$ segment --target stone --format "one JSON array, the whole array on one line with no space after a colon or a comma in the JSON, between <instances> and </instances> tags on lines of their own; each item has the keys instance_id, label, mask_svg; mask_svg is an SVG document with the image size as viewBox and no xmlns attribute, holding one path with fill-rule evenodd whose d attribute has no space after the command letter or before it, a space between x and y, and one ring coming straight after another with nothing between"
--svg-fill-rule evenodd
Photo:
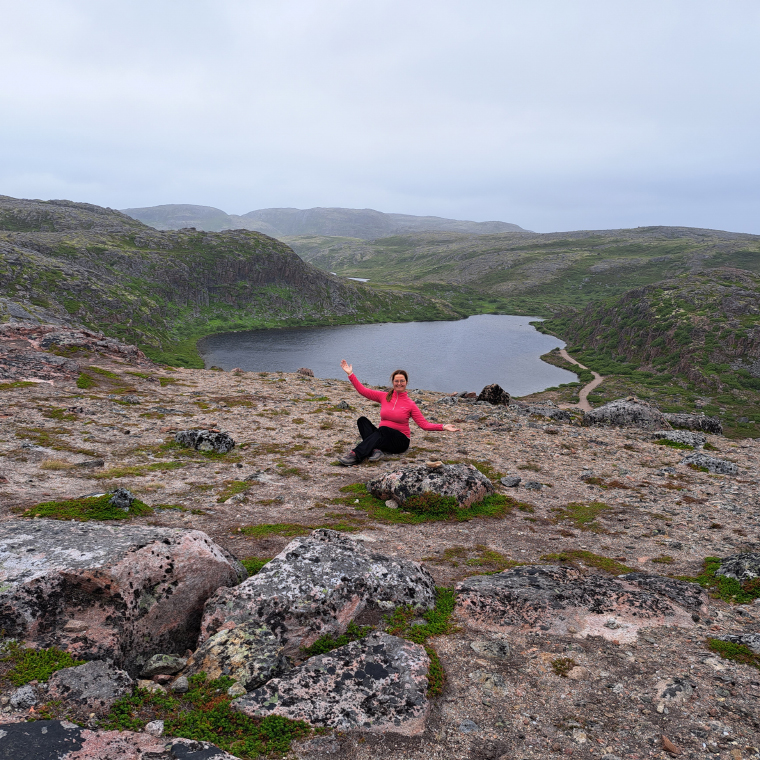
<instances>
[{"instance_id":1,"label":"stone","mask_svg":"<svg viewBox=\"0 0 760 760\"><path fill-rule=\"evenodd\" d=\"M476 401L484 401L493 405L509 405L510 401L510 394L504 390L497 384L491 384L484 387L478 396Z\"/></svg>"},{"instance_id":2,"label":"stone","mask_svg":"<svg viewBox=\"0 0 760 760\"><path fill-rule=\"evenodd\" d=\"M650 403L630 397L625 399L617 399L585 413L582 420L582 426L609 425L624 427L634 427L649 430L668 429L670 426L662 412Z\"/></svg>"},{"instance_id":3,"label":"stone","mask_svg":"<svg viewBox=\"0 0 760 760\"><path fill-rule=\"evenodd\" d=\"M390 509L397 509L399 505L396 501L392 499L389 499L385 501L385 506Z\"/></svg>"},{"instance_id":4,"label":"stone","mask_svg":"<svg viewBox=\"0 0 760 760\"><path fill-rule=\"evenodd\" d=\"M250 621L267 626L285 646L284 655L298 654L300 646L308 646L324 634L341 635L351 621L368 606L391 609L401 605L409 605L422 610L433 609L435 602L435 584L429 572L416 562L391 558L370 551L365 542L356 541L336 531L318 528L308 536L295 539L255 575L233 588L222 588L207 602L201 626L201 644L219 631Z\"/></svg>"},{"instance_id":5,"label":"stone","mask_svg":"<svg viewBox=\"0 0 760 760\"><path fill-rule=\"evenodd\" d=\"M206 451L221 454L227 453L233 449L235 445L235 441L227 433L214 430L186 430L175 433L175 441L181 445L201 451Z\"/></svg>"},{"instance_id":6,"label":"stone","mask_svg":"<svg viewBox=\"0 0 760 760\"><path fill-rule=\"evenodd\" d=\"M714 638L736 644L743 645L747 647L756 654L760 654L760 633L749 633L745 634L738 634L710 635Z\"/></svg>"},{"instance_id":7,"label":"stone","mask_svg":"<svg viewBox=\"0 0 760 760\"><path fill-rule=\"evenodd\" d=\"M702 448L706 442L706 438L704 434L697 432L678 430L664 430L660 431L655 431L652 435L653 439L658 440L666 440L684 444L697 448Z\"/></svg>"},{"instance_id":8,"label":"stone","mask_svg":"<svg viewBox=\"0 0 760 760\"><path fill-rule=\"evenodd\" d=\"M125 671L116 668L101 660L94 660L79 666L64 669L54 672L48 682L48 699L72 702L99 712L107 712L116 700L128 693L132 689L133 681Z\"/></svg>"},{"instance_id":9,"label":"stone","mask_svg":"<svg viewBox=\"0 0 760 760\"><path fill-rule=\"evenodd\" d=\"M718 417L709 417L702 414L670 413L665 413L664 417L673 428L678 428L690 430L695 430L710 434L723 435L723 430L722 423Z\"/></svg>"},{"instance_id":10,"label":"stone","mask_svg":"<svg viewBox=\"0 0 760 760\"><path fill-rule=\"evenodd\" d=\"M14 690L10 696L10 706L18 710L29 709L38 703L38 699L37 694L33 686L26 684Z\"/></svg>"},{"instance_id":11,"label":"stone","mask_svg":"<svg viewBox=\"0 0 760 760\"><path fill-rule=\"evenodd\" d=\"M588 669L582 666L575 666L568 671L566 675L567 678L574 681L585 681L590 679L590 673Z\"/></svg>"},{"instance_id":12,"label":"stone","mask_svg":"<svg viewBox=\"0 0 760 760\"><path fill-rule=\"evenodd\" d=\"M351 408L349 404L345 400L341 400L336 406L338 409L343 410L348 410Z\"/></svg>"},{"instance_id":13,"label":"stone","mask_svg":"<svg viewBox=\"0 0 760 760\"><path fill-rule=\"evenodd\" d=\"M706 468L708 472L719 474L737 475L739 471L738 467L735 463L725 460L710 456L702 452L694 452L687 455L679 464L690 465L696 468Z\"/></svg>"},{"instance_id":14,"label":"stone","mask_svg":"<svg viewBox=\"0 0 760 760\"><path fill-rule=\"evenodd\" d=\"M94 459L90 460L86 460L82 462L76 463L72 466L79 468L88 469L95 469L99 468L104 467L105 463L104 459Z\"/></svg>"},{"instance_id":15,"label":"stone","mask_svg":"<svg viewBox=\"0 0 760 760\"><path fill-rule=\"evenodd\" d=\"M510 658L511 654L510 646L508 642L503 640L498 640L482 639L471 642L470 647L478 654L500 660L506 660Z\"/></svg>"},{"instance_id":16,"label":"stone","mask_svg":"<svg viewBox=\"0 0 760 760\"><path fill-rule=\"evenodd\" d=\"M760 553L755 552L732 555L721 560L721 564L715 575L731 578L741 582L748 581L760 577Z\"/></svg>"},{"instance_id":17,"label":"stone","mask_svg":"<svg viewBox=\"0 0 760 760\"><path fill-rule=\"evenodd\" d=\"M305 663L232 703L233 708L252 717L278 715L296 720L304 720L312 725L343 730L358 730L374 732L392 732L415 736L423 732L429 707L427 698L429 659L423 647L386 633L374 632L364 639L350 643L328 653L310 658Z\"/></svg>"},{"instance_id":18,"label":"stone","mask_svg":"<svg viewBox=\"0 0 760 760\"><path fill-rule=\"evenodd\" d=\"M236 698L244 695L247 693L246 689L241 683L236 683L228 688L227 693L229 697Z\"/></svg>"},{"instance_id":19,"label":"stone","mask_svg":"<svg viewBox=\"0 0 760 760\"><path fill-rule=\"evenodd\" d=\"M475 733L480 731L480 727L472 720L464 720L459 725L459 730L461 733L468 734Z\"/></svg>"},{"instance_id":20,"label":"stone","mask_svg":"<svg viewBox=\"0 0 760 760\"><path fill-rule=\"evenodd\" d=\"M158 675L175 675L184 669L188 662L186 658L171 654L156 654L151 657L143 668L140 674L141 678L150 679Z\"/></svg>"},{"instance_id":21,"label":"stone","mask_svg":"<svg viewBox=\"0 0 760 760\"><path fill-rule=\"evenodd\" d=\"M691 697L694 692L694 684L683 678L677 677L669 680L662 680L658 682L655 688L656 694L656 699L661 702L684 703Z\"/></svg>"},{"instance_id":22,"label":"stone","mask_svg":"<svg viewBox=\"0 0 760 760\"><path fill-rule=\"evenodd\" d=\"M313 377L315 376L313 371L312 370L308 368L302 367L297 370L297 374L307 377Z\"/></svg>"},{"instance_id":23,"label":"stone","mask_svg":"<svg viewBox=\"0 0 760 760\"><path fill-rule=\"evenodd\" d=\"M34 521L15 519L0 523L0 627L9 635L43 647L55 646L70 651L76 658L109 660L134 676L153 652L182 653L196 645L204 603L221 586L233 586L248 575L242 565L201 531L130 525L119 526L93 522L79 523L40 519ZM66 630L64 619L82 623Z\"/></svg>"},{"instance_id":24,"label":"stone","mask_svg":"<svg viewBox=\"0 0 760 760\"><path fill-rule=\"evenodd\" d=\"M128 512L136 497L127 489L123 488L118 488L113 491L108 503L114 507L122 510Z\"/></svg>"},{"instance_id":25,"label":"stone","mask_svg":"<svg viewBox=\"0 0 760 760\"><path fill-rule=\"evenodd\" d=\"M520 485L522 478L515 476L510 477L502 477L500 480L501 484L507 487L516 487Z\"/></svg>"},{"instance_id":26,"label":"stone","mask_svg":"<svg viewBox=\"0 0 760 760\"><path fill-rule=\"evenodd\" d=\"M189 692L189 679L185 676L180 675L171 685L171 691L180 694Z\"/></svg>"},{"instance_id":27,"label":"stone","mask_svg":"<svg viewBox=\"0 0 760 760\"><path fill-rule=\"evenodd\" d=\"M144 732L152 736L159 737L163 734L164 730L164 720L154 720L146 724L144 728Z\"/></svg>"},{"instance_id":28,"label":"stone","mask_svg":"<svg viewBox=\"0 0 760 760\"><path fill-rule=\"evenodd\" d=\"M238 624L234 629L224 628L205 641L191 657L183 674L188 676L204 671L211 680L224 676L231 677L246 690L251 690L286 672L291 667L283 654L283 643L267 626L258 621Z\"/></svg>"},{"instance_id":29,"label":"stone","mask_svg":"<svg viewBox=\"0 0 760 760\"><path fill-rule=\"evenodd\" d=\"M527 481L523 484L525 488L531 490L536 490L540 491L544 488L543 484L537 481Z\"/></svg>"},{"instance_id":30,"label":"stone","mask_svg":"<svg viewBox=\"0 0 760 760\"><path fill-rule=\"evenodd\" d=\"M484 498L495 490L490 480L472 465L464 464L445 465L431 469L424 465L406 467L384 473L366 483L366 488L374 496L382 500L393 499L402 507L409 497L429 492L454 497L461 506L467 506Z\"/></svg>"},{"instance_id":31,"label":"stone","mask_svg":"<svg viewBox=\"0 0 760 760\"><path fill-rule=\"evenodd\" d=\"M472 629L504 634L508 632L538 630L560 635L572 634L584 638L591 635L623 643L635 641L638 630L647 627L661 626L694 627L693 614L704 614L706 598L704 590L698 585L670 578L633 573L617 578L599 575L584 575L575 568L546 565L519 567L489 576L474 576L458 583L456 609L461 619ZM614 628L610 627L610 619L615 621Z\"/></svg>"},{"instance_id":32,"label":"stone","mask_svg":"<svg viewBox=\"0 0 760 760\"><path fill-rule=\"evenodd\" d=\"M527 411L529 414L543 416L558 422L570 422L572 418L569 412L566 410L554 407L537 405L527 406Z\"/></svg>"}]
</instances>

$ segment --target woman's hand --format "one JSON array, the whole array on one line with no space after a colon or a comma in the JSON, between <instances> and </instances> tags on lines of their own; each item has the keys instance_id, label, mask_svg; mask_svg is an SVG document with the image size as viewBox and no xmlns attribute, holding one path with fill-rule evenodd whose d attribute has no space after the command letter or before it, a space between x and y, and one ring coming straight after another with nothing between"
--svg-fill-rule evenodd
<instances>
[{"instance_id":1,"label":"woman's hand","mask_svg":"<svg viewBox=\"0 0 760 760\"><path fill-rule=\"evenodd\" d=\"M345 359L343 359L340 364L341 368L345 371L347 375L349 375L353 373L353 369L352 365L347 363Z\"/></svg>"},{"instance_id":2,"label":"woman's hand","mask_svg":"<svg viewBox=\"0 0 760 760\"><path fill-rule=\"evenodd\" d=\"M459 432L460 429L450 424L446 424L444 425L443 426L443 430L450 432Z\"/></svg>"}]
</instances>

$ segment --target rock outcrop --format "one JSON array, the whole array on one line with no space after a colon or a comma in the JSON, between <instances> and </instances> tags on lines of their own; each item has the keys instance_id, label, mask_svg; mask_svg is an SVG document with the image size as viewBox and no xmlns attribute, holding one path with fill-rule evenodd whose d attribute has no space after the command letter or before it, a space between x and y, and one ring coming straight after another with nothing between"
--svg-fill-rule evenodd
<instances>
[{"instance_id":1,"label":"rock outcrop","mask_svg":"<svg viewBox=\"0 0 760 760\"><path fill-rule=\"evenodd\" d=\"M681 462L681 464L688 465L698 469L703 468L712 473L721 474L736 475L739 471L738 467L735 463L708 455L702 452L699 451L688 454Z\"/></svg>"},{"instance_id":2,"label":"rock outcrop","mask_svg":"<svg viewBox=\"0 0 760 760\"><path fill-rule=\"evenodd\" d=\"M443 464L435 466L426 465L406 467L383 474L367 482L367 490L374 496L382 500L393 499L402 507L410 497L430 492L447 497L454 497L461 506L468 506L494 492L494 487L490 480L472 465L464 464L447 465Z\"/></svg>"},{"instance_id":3,"label":"rock outcrop","mask_svg":"<svg viewBox=\"0 0 760 760\"><path fill-rule=\"evenodd\" d=\"M342 635L349 623L368 606L390 609L400 605L410 605L424 610L434 607L435 585L429 573L418 563L371 553L362 542L355 541L336 531L319 528L309 536L295 539L257 574L234 588L221 588L208 601L203 615L201 641L204 645L219 631L250 622L267 628L282 642L284 654L294 654L324 634Z\"/></svg>"},{"instance_id":4,"label":"rock outcrop","mask_svg":"<svg viewBox=\"0 0 760 760\"><path fill-rule=\"evenodd\" d=\"M367 637L322 655L311 658L298 668L233 702L234 708L250 716L280 715L292 719L304 720L313 725L345 730L386 731L411 735L423 732L429 705L426 696L430 661L424 647L384 633L374 633Z\"/></svg>"},{"instance_id":5,"label":"rock outcrop","mask_svg":"<svg viewBox=\"0 0 760 760\"><path fill-rule=\"evenodd\" d=\"M723 427L719 418L715 417L709 417L703 414L669 413L665 413L664 417L673 428L699 431L710 434L723 435Z\"/></svg>"},{"instance_id":6,"label":"rock outcrop","mask_svg":"<svg viewBox=\"0 0 760 760\"><path fill-rule=\"evenodd\" d=\"M209 596L221 586L233 585L246 576L245 568L201 531L136 526L117 527L101 523L71 523L40 519L32 521L16 519L0 524L0 626L7 634L44 646L59 646L84 659L107 659L134 674L148 657L156 652L180 653L196 645L203 605Z\"/></svg>"},{"instance_id":7,"label":"rock outcrop","mask_svg":"<svg viewBox=\"0 0 760 760\"><path fill-rule=\"evenodd\" d=\"M582 420L582 426L602 425L609 425L623 427L634 427L649 430L655 430L668 429L670 425L662 412L650 403L634 398L627 398L612 401L586 413Z\"/></svg>"},{"instance_id":8,"label":"rock outcrop","mask_svg":"<svg viewBox=\"0 0 760 760\"><path fill-rule=\"evenodd\" d=\"M741 582L752 580L760 577L760 553L754 552L732 555L721 560L720 568L716 571L716 575L731 578Z\"/></svg>"},{"instance_id":9,"label":"rock outcrop","mask_svg":"<svg viewBox=\"0 0 760 760\"><path fill-rule=\"evenodd\" d=\"M201 451L212 452L220 454L225 454L232 450L235 446L235 442L230 435L225 432L214 430L186 430L175 433L175 441L181 445Z\"/></svg>"},{"instance_id":10,"label":"rock outcrop","mask_svg":"<svg viewBox=\"0 0 760 760\"><path fill-rule=\"evenodd\" d=\"M666 440L691 446L694 448L702 448L707 440L703 433L680 430L662 430L656 431L652 434L653 439L658 440Z\"/></svg>"},{"instance_id":11,"label":"rock outcrop","mask_svg":"<svg viewBox=\"0 0 760 760\"><path fill-rule=\"evenodd\" d=\"M639 629L649 626L668 626L692 627L703 612L706 599L703 589L695 584L664 577L633 573L615 578L599 575L585 575L573 568L547 565L518 567L495 575L472 577L458 584L457 611L472 629L506 633L511 630L534 630L563 635L572 634L582 637L593 635L622 642L635 640Z\"/></svg>"}]
</instances>

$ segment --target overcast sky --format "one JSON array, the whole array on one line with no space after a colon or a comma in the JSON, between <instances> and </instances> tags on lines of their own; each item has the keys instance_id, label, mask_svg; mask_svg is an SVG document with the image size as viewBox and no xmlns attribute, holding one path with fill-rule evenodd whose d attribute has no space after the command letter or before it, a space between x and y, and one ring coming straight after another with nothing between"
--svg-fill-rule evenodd
<instances>
[{"instance_id":1,"label":"overcast sky","mask_svg":"<svg viewBox=\"0 0 760 760\"><path fill-rule=\"evenodd\" d=\"M41 199L65 198L121 208L173 203L209 204L234 214L267 207L338 206L479 220L504 220L538 231L666 225L684 225L760 233L760 2L753 0L259 0L0 0L0 194Z\"/></svg>"}]
</instances>

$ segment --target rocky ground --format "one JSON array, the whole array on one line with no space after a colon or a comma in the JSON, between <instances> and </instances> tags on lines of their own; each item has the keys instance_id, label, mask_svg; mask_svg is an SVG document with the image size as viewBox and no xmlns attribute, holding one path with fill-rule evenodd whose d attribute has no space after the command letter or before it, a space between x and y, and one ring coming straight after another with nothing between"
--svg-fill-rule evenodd
<instances>
[{"instance_id":1,"label":"rocky ground","mask_svg":"<svg viewBox=\"0 0 760 760\"><path fill-rule=\"evenodd\" d=\"M421 390L410 392L429 420L461 426L459 434L414 431L407 454L346 469L335 462L357 440L356 417L378 418L378 406L358 396L347 382L298 375L161 368L135 352L118 350L90 335L41 343L55 328L15 329L1 332L0 511L6 521L38 503L127 488L154 510L130 521L135 524L198 529L238 558L275 556L303 526L340 528L384 555L423 563L439 586L450 586L470 576L525 564L572 563L582 576L632 570L659 575L699 575L704 557L758 551L757 464L760 442L707 435L708 454L737 464L738 475L711 474L679 464L687 453L654 443L651 430L581 426L577 418L565 421L531 413L525 405L497 406ZM636 625L612 622L592 635L582 628L520 625L500 629L476 624L459 608L457 631L433 640L448 678L442 696L434 700L422 735L340 733L314 738L296 750L303 758L535 758L552 756L645 758L675 755L738 759L760 755L757 715L760 675L753 666L722 659L705 647L707 637L759 631L760 604L734 605L709 597L695 619ZM402 524L358 510L342 487L364 482L390 469L433 461L476 463L517 504L504 517ZM229 454L209 456L175 445L174 432L192 428L225 430L238 444ZM12 687L6 684L3 712L10 721L27 715L6 703ZM500 478L522 478L517 487L501 486ZM564 674L556 661L568 659Z\"/></svg>"}]
</instances>

